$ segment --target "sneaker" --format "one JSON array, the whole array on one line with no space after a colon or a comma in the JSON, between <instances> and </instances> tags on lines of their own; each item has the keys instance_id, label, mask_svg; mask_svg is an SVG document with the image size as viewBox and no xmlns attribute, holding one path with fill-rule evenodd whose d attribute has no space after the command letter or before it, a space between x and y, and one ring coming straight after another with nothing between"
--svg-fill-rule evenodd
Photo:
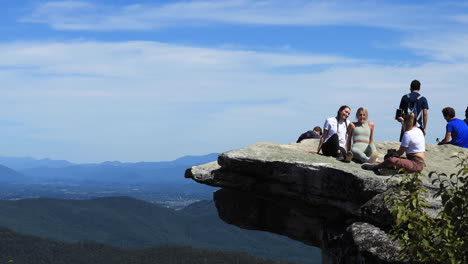
<instances>
[{"instance_id":1,"label":"sneaker","mask_svg":"<svg viewBox=\"0 0 468 264\"><path fill-rule=\"evenodd\" d=\"M375 163L377 162L378 152L375 152L371 154L370 158L369 163Z\"/></svg>"},{"instance_id":2,"label":"sneaker","mask_svg":"<svg viewBox=\"0 0 468 264\"><path fill-rule=\"evenodd\" d=\"M352 161L353 157L353 153L350 151L349 150L346 154L346 156L344 160L344 162L347 162L348 163Z\"/></svg>"},{"instance_id":3,"label":"sneaker","mask_svg":"<svg viewBox=\"0 0 468 264\"><path fill-rule=\"evenodd\" d=\"M367 170L374 170L374 169L377 164L365 163L363 164L362 164L361 168Z\"/></svg>"},{"instance_id":4,"label":"sneaker","mask_svg":"<svg viewBox=\"0 0 468 264\"><path fill-rule=\"evenodd\" d=\"M389 176L394 175L398 173L398 170L389 168L381 168L377 170L378 175L387 176Z\"/></svg>"}]
</instances>

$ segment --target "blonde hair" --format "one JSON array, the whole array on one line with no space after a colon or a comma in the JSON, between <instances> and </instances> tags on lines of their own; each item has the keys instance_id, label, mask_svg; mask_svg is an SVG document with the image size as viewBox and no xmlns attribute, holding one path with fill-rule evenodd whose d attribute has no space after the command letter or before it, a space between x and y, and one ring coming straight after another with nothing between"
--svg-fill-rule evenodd
<instances>
[{"instance_id":1,"label":"blonde hair","mask_svg":"<svg viewBox=\"0 0 468 264\"><path fill-rule=\"evenodd\" d=\"M366 121L368 118L368 110L364 107L360 107L359 109L358 107L356 114L356 118L358 118L358 115L361 111L365 113L366 115Z\"/></svg>"},{"instance_id":2,"label":"blonde hair","mask_svg":"<svg viewBox=\"0 0 468 264\"><path fill-rule=\"evenodd\" d=\"M417 120L415 114L413 112L409 112L405 117L403 127L405 132L411 130L415 125L416 127L416 122Z\"/></svg>"}]
</instances>

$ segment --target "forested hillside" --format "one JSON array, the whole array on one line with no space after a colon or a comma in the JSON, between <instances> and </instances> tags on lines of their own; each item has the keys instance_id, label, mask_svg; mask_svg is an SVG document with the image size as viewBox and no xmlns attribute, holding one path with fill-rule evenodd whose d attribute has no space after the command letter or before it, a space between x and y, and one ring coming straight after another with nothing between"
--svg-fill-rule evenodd
<instances>
[{"instance_id":1,"label":"forested hillside","mask_svg":"<svg viewBox=\"0 0 468 264\"><path fill-rule=\"evenodd\" d=\"M316 248L310 247L288 238L264 232L245 230L226 224L219 219L212 201L205 201L194 204L180 211L173 210L154 204L128 197L108 197L89 200L67 200L43 198L18 200L14 201L0 201L0 226L4 226L25 234L31 234L46 238L71 242L86 241L92 241L119 247L132 248L143 248L158 245L174 245L245 252L249 254L272 259L294 261L300 263L320 263L320 251Z\"/></svg>"},{"instance_id":2,"label":"forested hillside","mask_svg":"<svg viewBox=\"0 0 468 264\"><path fill-rule=\"evenodd\" d=\"M281 263L249 256L245 254L222 251L214 251L184 247L162 246L139 250L134 250L117 248L94 243L67 243L54 241L27 235L21 235L5 228L0 228L0 263L29 264L38 264L42 263L53 264L89 264L91 263L102 264L207 264L216 263L237 264L241 263L246 264L270 264Z\"/></svg>"}]
</instances>

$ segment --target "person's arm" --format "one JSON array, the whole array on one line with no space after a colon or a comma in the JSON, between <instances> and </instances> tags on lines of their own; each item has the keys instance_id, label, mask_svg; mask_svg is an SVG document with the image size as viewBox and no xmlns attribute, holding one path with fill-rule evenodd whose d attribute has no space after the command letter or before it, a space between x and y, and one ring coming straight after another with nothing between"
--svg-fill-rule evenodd
<instances>
[{"instance_id":1,"label":"person's arm","mask_svg":"<svg viewBox=\"0 0 468 264\"><path fill-rule=\"evenodd\" d=\"M403 135L400 146L396 153L398 156L402 156L408 149L409 148L409 144L411 137L411 135L407 132L406 131Z\"/></svg>"},{"instance_id":2,"label":"person's arm","mask_svg":"<svg viewBox=\"0 0 468 264\"><path fill-rule=\"evenodd\" d=\"M447 131L445 137L442 141L437 144L439 145L448 144L450 143L451 133L452 132Z\"/></svg>"},{"instance_id":3,"label":"person's arm","mask_svg":"<svg viewBox=\"0 0 468 264\"><path fill-rule=\"evenodd\" d=\"M373 122L368 122L370 129L370 131L369 144L373 143L374 139L373 140L374 131L374 127L375 127Z\"/></svg>"},{"instance_id":4,"label":"person's arm","mask_svg":"<svg viewBox=\"0 0 468 264\"><path fill-rule=\"evenodd\" d=\"M425 108L423 110L423 132L425 136L426 134L427 125L428 117L428 110L429 109Z\"/></svg>"},{"instance_id":5,"label":"person's arm","mask_svg":"<svg viewBox=\"0 0 468 264\"><path fill-rule=\"evenodd\" d=\"M347 136L348 134L347 138L346 147L347 151L350 151L351 150L351 146L352 134L355 127L354 123L352 122L348 125L347 132Z\"/></svg>"},{"instance_id":6,"label":"person's arm","mask_svg":"<svg viewBox=\"0 0 468 264\"><path fill-rule=\"evenodd\" d=\"M405 96L406 95L402 96L401 101L400 99L399 109L403 109L402 110L405 108L404 104L405 104L404 100L405 102ZM395 117L395 121L396 120L401 123L402 121L403 123L403 118L401 117Z\"/></svg>"},{"instance_id":7,"label":"person's arm","mask_svg":"<svg viewBox=\"0 0 468 264\"><path fill-rule=\"evenodd\" d=\"M330 130L325 129L324 128L323 133L320 139L318 147L316 151L311 151L308 153L319 153L321 149L324 142L325 138L327 138L329 131Z\"/></svg>"},{"instance_id":8,"label":"person's arm","mask_svg":"<svg viewBox=\"0 0 468 264\"><path fill-rule=\"evenodd\" d=\"M296 143L300 143L306 136L306 133L302 133L304 134L301 134L297 141L296 142Z\"/></svg>"},{"instance_id":9,"label":"person's arm","mask_svg":"<svg viewBox=\"0 0 468 264\"><path fill-rule=\"evenodd\" d=\"M409 147L404 147L400 145L400 147L397 152L398 157L399 156L402 156L406 151L408 148Z\"/></svg>"}]
</instances>

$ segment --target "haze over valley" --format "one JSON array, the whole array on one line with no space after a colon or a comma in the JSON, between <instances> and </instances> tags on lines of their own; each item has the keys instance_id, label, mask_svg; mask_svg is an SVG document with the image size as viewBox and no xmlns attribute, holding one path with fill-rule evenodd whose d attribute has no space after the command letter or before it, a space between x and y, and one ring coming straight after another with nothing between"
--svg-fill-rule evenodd
<instances>
[{"instance_id":1,"label":"haze over valley","mask_svg":"<svg viewBox=\"0 0 468 264\"><path fill-rule=\"evenodd\" d=\"M244 230L227 224L220 220L212 199L212 195L216 188L205 186L184 178L184 172L186 168L216 160L217 154L213 153L202 156L188 156L168 162L156 162L124 163L115 161L96 164L77 164L62 160L40 160L29 158L0 157L0 226L21 234L32 235L53 241L60 241L71 243L86 241L122 248L148 248L162 245L177 246L187 246L203 249L243 252L250 255L278 261L292 261L296 263L320 263L320 250L281 236L264 232Z\"/></svg>"}]
</instances>

